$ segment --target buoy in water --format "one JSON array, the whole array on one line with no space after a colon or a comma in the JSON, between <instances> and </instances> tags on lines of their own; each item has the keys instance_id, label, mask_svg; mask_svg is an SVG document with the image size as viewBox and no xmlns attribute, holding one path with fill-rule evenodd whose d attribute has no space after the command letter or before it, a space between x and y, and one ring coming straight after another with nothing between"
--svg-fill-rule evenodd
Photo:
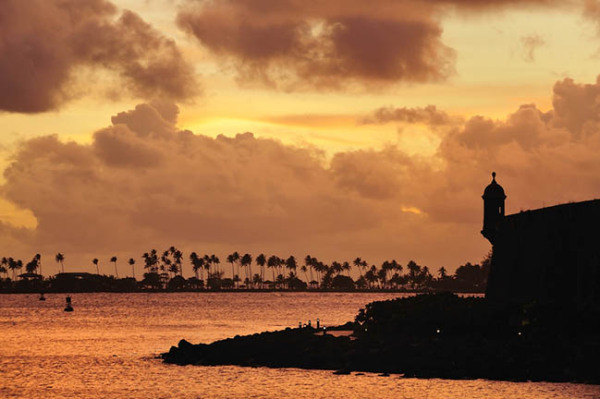
<instances>
[{"instance_id":1,"label":"buoy in water","mask_svg":"<svg viewBox=\"0 0 600 399\"><path fill-rule=\"evenodd\" d=\"M66 298L66 306L64 310L64 311L68 312L72 312L74 310L72 306L71 299L70 295L69 297L68 295Z\"/></svg>"}]
</instances>

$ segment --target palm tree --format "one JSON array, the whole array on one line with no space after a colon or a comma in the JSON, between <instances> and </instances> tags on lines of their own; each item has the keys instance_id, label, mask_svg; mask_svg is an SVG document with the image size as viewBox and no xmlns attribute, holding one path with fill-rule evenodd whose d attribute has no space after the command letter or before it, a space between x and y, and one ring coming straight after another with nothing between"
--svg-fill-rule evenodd
<instances>
[{"instance_id":1,"label":"palm tree","mask_svg":"<svg viewBox=\"0 0 600 399\"><path fill-rule=\"evenodd\" d=\"M394 269L393 263L387 260L383 262L381 266L381 270L383 271L383 279L381 278L381 274L379 274L380 280L383 282L384 286L389 279L388 273L392 274L391 273Z\"/></svg>"},{"instance_id":2,"label":"palm tree","mask_svg":"<svg viewBox=\"0 0 600 399\"><path fill-rule=\"evenodd\" d=\"M198 260L197 265L193 266L196 267L198 267L198 270L200 270L202 280L205 280L204 275L205 270L205 266L208 266L202 257L198 257ZM208 273L207 276L206 278L208 278ZM207 281L206 279L205 284Z\"/></svg>"},{"instance_id":3,"label":"palm tree","mask_svg":"<svg viewBox=\"0 0 600 399\"><path fill-rule=\"evenodd\" d=\"M116 256L112 256L110 260L110 262L113 262L115 267L115 275L118 280L119 276L118 278L117 260L118 260Z\"/></svg>"},{"instance_id":4,"label":"palm tree","mask_svg":"<svg viewBox=\"0 0 600 399\"><path fill-rule=\"evenodd\" d=\"M152 249L149 253L147 252L142 255L142 257L144 260L144 268L149 270L150 273L157 273L158 271L158 266L157 268L158 261L158 257L156 249Z\"/></svg>"},{"instance_id":5,"label":"palm tree","mask_svg":"<svg viewBox=\"0 0 600 399\"><path fill-rule=\"evenodd\" d=\"M31 261L26 264L25 268L27 273L35 273L38 267L36 258L34 257Z\"/></svg>"},{"instance_id":6,"label":"palm tree","mask_svg":"<svg viewBox=\"0 0 600 399\"><path fill-rule=\"evenodd\" d=\"M368 268L368 262L366 260L362 260L360 267L362 268L363 272Z\"/></svg>"},{"instance_id":7,"label":"palm tree","mask_svg":"<svg viewBox=\"0 0 600 399\"><path fill-rule=\"evenodd\" d=\"M331 285L333 278L332 276L334 272L334 268L324 264L321 262L319 262L319 265L321 272L322 270L321 288L324 289L331 287Z\"/></svg>"},{"instance_id":8,"label":"palm tree","mask_svg":"<svg viewBox=\"0 0 600 399\"><path fill-rule=\"evenodd\" d=\"M4 257L2 257L2 258L0 261L0 272L5 273L5 276L8 277L8 267L7 269L8 263L8 258Z\"/></svg>"},{"instance_id":9,"label":"palm tree","mask_svg":"<svg viewBox=\"0 0 600 399\"><path fill-rule=\"evenodd\" d=\"M307 272L308 270L306 265L302 265L301 267L301 271L305 274L305 277L307 284L310 284L310 282L308 278Z\"/></svg>"},{"instance_id":10,"label":"palm tree","mask_svg":"<svg viewBox=\"0 0 600 399\"><path fill-rule=\"evenodd\" d=\"M306 255L305 260L304 258L305 267L309 270L310 274L310 281L307 281L308 284L314 280L313 277L312 271L314 262L312 257L310 255Z\"/></svg>"},{"instance_id":11,"label":"palm tree","mask_svg":"<svg viewBox=\"0 0 600 399\"><path fill-rule=\"evenodd\" d=\"M391 269L397 273L397 274L401 273L403 269L402 265L400 265L394 258L391 262Z\"/></svg>"},{"instance_id":12,"label":"palm tree","mask_svg":"<svg viewBox=\"0 0 600 399\"><path fill-rule=\"evenodd\" d=\"M407 264L407 268L409 272L408 277L409 280L411 284L412 289L416 289L414 288L419 284L420 280L419 278L421 274L421 266L420 266L413 261L412 260Z\"/></svg>"},{"instance_id":13,"label":"palm tree","mask_svg":"<svg viewBox=\"0 0 600 399\"><path fill-rule=\"evenodd\" d=\"M161 264L160 268L164 273L165 269L168 273L169 271L169 279L170 277L170 272L171 268L170 267L172 262L171 261L169 257L169 251L164 251L161 257Z\"/></svg>"},{"instance_id":14,"label":"palm tree","mask_svg":"<svg viewBox=\"0 0 600 399\"><path fill-rule=\"evenodd\" d=\"M231 263L232 271L232 280L236 279L235 278L235 272L234 265L235 261L232 253L227 256L227 262Z\"/></svg>"},{"instance_id":15,"label":"palm tree","mask_svg":"<svg viewBox=\"0 0 600 399\"><path fill-rule=\"evenodd\" d=\"M380 282L380 288L384 288L386 287L387 279L387 270L383 268L381 268L381 269L377 271L377 276Z\"/></svg>"},{"instance_id":16,"label":"palm tree","mask_svg":"<svg viewBox=\"0 0 600 399\"><path fill-rule=\"evenodd\" d=\"M252 256L247 253L242 256L240 262L242 266L242 267L247 268L249 269L245 271L246 277L250 282L251 283L252 283L252 279L251 281L252 275L251 265L252 263Z\"/></svg>"},{"instance_id":17,"label":"palm tree","mask_svg":"<svg viewBox=\"0 0 600 399\"><path fill-rule=\"evenodd\" d=\"M168 251L165 251L165 256L169 256L169 254L171 255L173 260L172 262L175 267L170 267L170 268L174 273L175 275L179 273L181 276L182 274L182 265L183 253L175 247L171 246Z\"/></svg>"},{"instance_id":18,"label":"palm tree","mask_svg":"<svg viewBox=\"0 0 600 399\"><path fill-rule=\"evenodd\" d=\"M205 266L208 270L208 277L206 278L210 278L211 275L212 259L208 254L203 255L203 259ZM219 272L216 272L212 273L213 276Z\"/></svg>"},{"instance_id":19,"label":"palm tree","mask_svg":"<svg viewBox=\"0 0 600 399\"><path fill-rule=\"evenodd\" d=\"M253 275L252 282L254 286L258 286L262 285L262 280L259 274L258 273Z\"/></svg>"},{"instance_id":20,"label":"palm tree","mask_svg":"<svg viewBox=\"0 0 600 399\"><path fill-rule=\"evenodd\" d=\"M142 255L142 257L144 260L144 269L148 269L151 273L152 266L152 262L150 253L146 252Z\"/></svg>"},{"instance_id":21,"label":"palm tree","mask_svg":"<svg viewBox=\"0 0 600 399\"><path fill-rule=\"evenodd\" d=\"M227 256L227 262L231 263L232 267L232 278L235 282L235 277L236 276L235 271L235 265L238 261L240 258L239 254L237 251ZM238 270L238 275L239 273L239 268Z\"/></svg>"},{"instance_id":22,"label":"palm tree","mask_svg":"<svg viewBox=\"0 0 600 399\"><path fill-rule=\"evenodd\" d=\"M285 267L289 270L295 272L297 268L297 262L294 256L290 256L285 262Z\"/></svg>"},{"instance_id":23,"label":"palm tree","mask_svg":"<svg viewBox=\"0 0 600 399\"><path fill-rule=\"evenodd\" d=\"M180 251L178 250L177 249L173 255L176 263L178 267L180 276L183 276L183 269L182 265L183 253Z\"/></svg>"},{"instance_id":24,"label":"palm tree","mask_svg":"<svg viewBox=\"0 0 600 399\"><path fill-rule=\"evenodd\" d=\"M206 271L206 281L205 286L208 290L208 283L211 277L210 268L211 264L204 259L207 257L202 257L204 258L200 258L202 266L203 266Z\"/></svg>"},{"instance_id":25,"label":"palm tree","mask_svg":"<svg viewBox=\"0 0 600 399\"><path fill-rule=\"evenodd\" d=\"M275 269L279 263L279 260L277 256L273 255L269 257L267 261L267 267L272 269L273 280L272 280L274 285L276 280L275 277Z\"/></svg>"},{"instance_id":26,"label":"palm tree","mask_svg":"<svg viewBox=\"0 0 600 399\"><path fill-rule=\"evenodd\" d=\"M56 262L61 264L61 268L63 274L64 272L64 258L65 260L64 254L63 254L59 252L59 253L56 254L55 257Z\"/></svg>"},{"instance_id":27,"label":"palm tree","mask_svg":"<svg viewBox=\"0 0 600 399\"><path fill-rule=\"evenodd\" d=\"M176 263L172 263L169 267L168 271L170 272L168 273L173 273L173 277L176 277L178 273L179 269Z\"/></svg>"},{"instance_id":28,"label":"palm tree","mask_svg":"<svg viewBox=\"0 0 600 399\"><path fill-rule=\"evenodd\" d=\"M275 282L279 287L283 287L285 283L285 279L283 275L281 274L279 274Z\"/></svg>"},{"instance_id":29,"label":"palm tree","mask_svg":"<svg viewBox=\"0 0 600 399\"><path fill-rule=\"evenodd\" d=\"M240 260L240 256L238 252L236 251L232 254L235 264L236 262L237 268L237 273L239 276L240 272L240 266L239 262Z\"/></svg>"},{"instance_id":30,"label":"palm tree","mask_svg":"<svg viewBox=\"0 0 600 399\"><path fill-rule=\"evenodd\" d=\"M290 256L285 262L285 267L290 271L289 274L290 278L287 280L290 281L294 279L297 266L297 262L294 256ZM288 287L289 289L289 285L288 283Z\"/></svg>"},{"instance_id":31,"label":"palm tree","mask_svg":"<svg viewBox=\"0 0 600 399\"><path fill-rule=\"evenodd\" d=\"M445 280L447 277L447 272L444 266L443 266L438 269L438 273L441 280Z\"/></svg>"},{"instance_id":32,"label":"palm tree","mask_svg":"<svg viewBox=\"0 0 600 399\"><path fill-rule=\"evenodd\" d=\"M278 257L278 271L280 275L284 276L284 268L286 265L286 259L282 258L283 257Z\"/></svg>"},{"instance_id":33,"label":"palm tree","mask_svg":"<svg viewBox=\"0 0 600 399\"><path fill-rule=\"evenodd\" d=\"M95 266L97 271L98 276L99 274L99 269L98 264L99 260L96 258L95 257L92 261L92 262Z\"/></svg>"},{"instance_id":34,"label":"palm tree","mask_svg":"<svg viewBox=\"0 0 600 399\"><path fill-rule=\"evenodd\" d=\"M217 271L220 272L220 261L219 257L218 257L214 254L210 255L211 263L213 263L214 264Z\"/></svg>"},{"instance_id":35,"label":"palm tree","mask_svg":"<svg viewBox=\"0 0 600 399\"><path fill-rule=\"evenodd\" d=\"M199 263L200 259L197 254L196 252L192 252L189 257L191 263L195 274L196 279L199 280L198 270L202 268L202 264Z\"/></svg>"},{"instance_id":36,"label":"palm tree","mask_svg":"<svg viewBox=\"0 0 600 399\"><path fill-rule=\"evenodd\" d=\"M151 271L158 273L159 267L159 263L158 254L156 249L152 249L150 253L151 265Z\"/></svg>"},{"instance_id":37,"label":"palm tree","mask_svg":"<svg viewBox=\"0 0 600 399\"><path fill-rule=\"evenodd\" d=\"M373 288L374 283L378 280L376 265L372 265L370 269L365 274L365 278L369 284L369 288Z\"/></svg>"},{"instance_id":38,"label":"palm tree","mask_svg":"<svg viewBox=\"0 0 600 399\"><path fill-rule=\"evenodd\" d=\"M34 258L36 261L36 263L39 268L39 273L42 277L43 276L42 271L41 255L39 253L35 255Z\"/></svg>"},{"instance_id":39,"label":"palm tree","mask_svg":"<svg viewBox=\"0 0 600 399\"><path fill-rule=\"evenodd\" d=\"M16 270L20 269L22 266L22 261L20 260L15 260L14 258L10 257L8 259L8 268L13 271L12 272L13 276L13 280L15 280L16 276Z\"/></svg>"},{"instance_id":40,"label":"palm tree","mask_svg":"<svg viewBox=\"0 0 600 399\"><path fill-rule=\"evenodd\" d=\"M350 263L346 261L345 260L342 264L342 269L346 271L348 275L348 277L350 277L350 273L351 267Z\"/></svg>"},{"instance_id":41,"label":"palm tree","mask_svg":"<svg viewBox=\"0 0 600 399\"><path fill-rule=\"evenodd\" d=\"M261 287L264 280L264 267L266 263L266 258L264 254L262 253L256 257L255 262L259 267L260 269Z\"/></svg>"},{"instance_id":42,"label":"palm tree","mask_svg":"<svg viewBox=\"0 0 600 399\"><path fill-rule=\"evenodd\" d=\"M342 264L336 261L334 261L333 263L332 261L331 268L332 272L336 273L338 276L342 271Z\"/></svg>"},{"instance_id":43,"label":"palm tree","mask_svg":"<svg viewBox=\"0 0 600 399\"><path fill-rule=\"evenodd\" d=\"M433 279L433 277L430 272L428 266L423 266L422 269L420 279L421 283L426 287L430 287L431 282Z\"/></svg>"},{"instance_id":44,"label":"palm tree","mask_svg":"<svg viewBox=\"0 0 600 399\"><path fill-rule=\"evenodd\" d=\"M39 264L41 256L37 253L32 259L31 261L27 263L25 267L27 273L36 273L37 269L39 268Z\"/></svg>"},{"instance_id":45,"label":"palm tree","mask_svg":"<svg viewBox=\"0 0 600 399\"><path fill-rule=\"evenodd\" d=\"M130 258L128 262L129 264L130 266L131 264L132 270L132 276L135 280L135 271L134 266L136 262L135 261L133 258Z\"/></svg>"},{"instance_id":46,"label":"palm tree","mask_svg":"<svg viewBox=\"0 0 600 399\"><path fill-rule=\"evenodd\" d=\"M317 279L319 282L319 284L321 284L323 280L324 274L328 272L329 269L323 262L319 261L315 258L313 258L314 264L313 262L313 267L317 275ZM322 288L324 287L319 287Z\"/></svg>"},{"instance_id":47,"label":"palm tree","mask_svg":"<svg viewBox=\"0 0 600 399\"><path fill-rule=\"evenodd\" d=\"M356 266L359 270L360 275L361 279L363 277L362 266L362 259L359 257L357 257L353 262L354 266Z\"/></svg>"},{"instance_id":48,"label":"palm tree","mask_svg":"<svg viewBox=\"0 0 600 399\"><path fill-rule=\"evenodd\" d=\"M16 269L18 270L22 269L23 265L22 259L21 261L20 259L16 261Z\"/></svg>"}]
</instances>

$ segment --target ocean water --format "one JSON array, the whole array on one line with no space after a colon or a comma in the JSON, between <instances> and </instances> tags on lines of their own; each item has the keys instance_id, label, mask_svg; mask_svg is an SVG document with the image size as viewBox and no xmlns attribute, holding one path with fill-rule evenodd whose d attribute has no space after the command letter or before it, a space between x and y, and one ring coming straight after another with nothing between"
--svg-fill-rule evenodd
<instances>
[{"instance_id":1,"label":"ocean water","mask_svg":"<svg viewBox=\"0 0 600 399\"><path fill-rule=\"evenodd\" d=\"M65 294L48 294L45 302L38 301L36 294L0 295L0 398L315 398L524 398L600 398L600 386L558 383L518 383L481 380L463 381L432 379L406 379L396 375L381 378L376 374L333 375L332 371L318 370L184 366L166 365L154 357L184 338L193 343L207 343L232 336L297 326L301 322L321 320L322 325L337 325L353 319L358 310L370 301L394 298L399 294L297 293L233 293L113 294L72 294L74 313L64 312Z\"/></svg>"}]
</instances>

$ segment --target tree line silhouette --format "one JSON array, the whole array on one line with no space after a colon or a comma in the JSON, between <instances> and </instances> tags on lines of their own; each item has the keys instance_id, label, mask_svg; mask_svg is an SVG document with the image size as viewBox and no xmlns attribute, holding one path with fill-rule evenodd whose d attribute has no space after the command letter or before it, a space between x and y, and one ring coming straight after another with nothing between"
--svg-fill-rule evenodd
<instances>
[{"instance_id":1,"label":"tree line silhouette","mask_svg":"<svg viewBox=\"0 0 600 399\"><path fill-rule=\"evenodd\" d=\"M131 277L119 278L118 257L113 255L109 261L114 266L114 275L101 274L99 258L91 259L97 274L65 272L65 254L58 252L53 260L60 265L61 272L47 278L43 278L41 254L36 254L26 265L22 260L6 257L0 258L0 275L5 275L0 280L0 290L17 292L38 290L59 291L79 290L88 291L137 291L256 290L327 290L350 291L358 290L419 292L432 291L483 292L486 286L490 263L490 253L478 264L467 263L457 268L454 274L449 274L445 267L440 267L434 276L427 266L422 266L411 260L404 266L394 260L387 260L376 266L359 257L351 261L325 263L308 254L300 263L294 256L284 257L260 254L255 257L248 253L241 255L236 251L226 256L226 265L214 254L199 254L192 251L186 259L183 252L172 246L163 252L152 249L141 256L144 271L142 280L135 279L136 260L130 257L127 262L131 270ZM183 278L183 268L188 263L195 276ZM18 274L24 267L25 273Z\"/></svg>"}]
</instances>

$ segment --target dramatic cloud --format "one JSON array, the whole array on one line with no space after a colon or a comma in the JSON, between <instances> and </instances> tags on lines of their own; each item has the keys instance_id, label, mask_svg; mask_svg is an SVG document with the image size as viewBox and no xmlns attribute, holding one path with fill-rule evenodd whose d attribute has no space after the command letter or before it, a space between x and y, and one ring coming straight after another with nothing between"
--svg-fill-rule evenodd
<instances>
[{"instance_id":1,"label":"dramatic cloud","mask_svg":"<svg viewBox=\"0 0 600 399\"><path fill-rule=\"evenodd\" d=\"M409 2L377 1L377 6L357 0L339 0L324 2L308 2L296 0L280 0L276 5L272 2L243 0L239 1L222 0L202 3L196 7L190 7L179 13L178 22L181 27L192 34L209 50L232 62L243 81L258 81L288 89L299 89L307 86L319 88L342 88L353 82L376 84L404 81L411 82L423 82L444 79L452 72L454 52L441 43L441 26L430 14Z\"/></svg>"},{"instance_id":2,"label":"dramatic cloud","mask_svg":"<svg viewBox=\"0 0 600 399\"><path fill-rule=\"evenodd\" d=\"M67 252L72 260L112 254L135 255L152 248L164 248L174 244L182 249L223 254L232 250L317 256L329 259L349 259L360 255L374 262L393 257L405 263L410 257L434 267L443 265L452 268L467 260L477 261L490 247L478 233L481 227L481 193L490 180L489 172L498 171L498 181L506 188L508 212L600 197L600 131L597 108L600 84L578 84L569 79L555 83L553 109L545 113L533 105L524 105L503 120L494 120L479 116L462 121L453 118L453 123L437 125L443 138L434 159L406 155L398 145L338 153L328 160L315 149L295 147L248 133L212 138L177 129L177 108L169 102L141 104L133 110L115 115L112 125L95 133L91 144L62 143L55 135L23 141L5 174L6 183L0 189L2 196L22 209L31 210L39 225L33 232L0 224L0 234L34 253ZM430 123L431 115L447 115L431 106L423 109L390 108L384 121Z\"/></svg>"},{"instance_id":3,"label":"dramatic cloud","mask_svg":"<svg viewBox=\"0 0 600 399\"><path fill-rule=\"evenodd\" d=\"M81 67L100 68L112 72L121 83L113 87L125 88L135 95L146 98L156 96L178 99L188 98L198 91L191 66L186 63L174 42L158 32L134 13L126 10L118 17L116 7L104 0L6 0L0 2L0 110L16 112L41 112L55 109L73 95L69 86L76 71Z\"/></svg>"},{"instance_id":4,"label":"dramatic cloud","mask_svg":"<svg viewBox=\"0 0 600 399\"><path fill-rule=\"evenodd\" d=\"M7 183L2 191L10 200L32 210L38 221L37 243L42 246L66 246L90 251L109 248L117 250L160 242L206 243L212 241L237 244L265 240L283 240L287 237L315 234L356 225L372 225L377 219L372 213L361 215L364 205L357 204L358 199L345 198L330 185L329 172L323 168L323 157L308 150L284 146L276 141L257 139L250 133L241 134L233 138L196 136L186 131L177 131L174 125L173 107L165 104L145 104L113 118L113 126L97 132L91 145L60 142L55 135L33 139L23 144L12 164L5 172ZM340 220L348 220L342 226Z\"/></svg>"},{"instance_id":5,"label":"dramatic cloud","mask_svg":"<svg viewBox=\"0 0 600 399\"><path fill-rule=\"evenodd\" d=\"M240 83L257 82L285 90L322 89L345 89L358 86L383 87L398 83L430 82L444 80L454 73L455 52L442 42L442 18L451 8L460 12L485 12L504 7L552 7L563 6L567 3L554 0L411 0L407 1L375 0L368 2L357 0L332 0L320 2L295 0L280 0L276 2L260 0L216 0L212 1L189 1L178 15L178 25L192 35L207 49L237 71ZM535 49L528 43L531 57Z\"/></svg>"},{"instance_id":6,"label":"dramatic cloud","mask_svg":"<svg viewBox=\"0 0 600 399\"><path fill-rule=\"evenodd\" d=\"M577 137L597 134L599 130L600 114L600 76L594 84L577 84L571 79L566 79L555 84L554 91L553 106L555 113L555 117L553 121L556 126L566 128L570 133Z\"/></svg>"}]
</instances>

